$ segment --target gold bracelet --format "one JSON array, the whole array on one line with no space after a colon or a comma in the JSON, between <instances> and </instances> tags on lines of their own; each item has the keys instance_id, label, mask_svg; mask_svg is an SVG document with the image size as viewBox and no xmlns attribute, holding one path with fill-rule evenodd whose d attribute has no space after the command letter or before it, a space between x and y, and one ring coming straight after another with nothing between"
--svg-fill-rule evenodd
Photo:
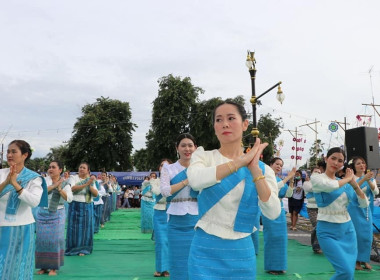
<instances>
[{"instance_id":1,"label":"gold bracelet","mask_svg":"<svg viewBox=\"0 0 380 280\"><path fill-rule=\"evenodd\" d=\"M234 173L233 172L233 170L231 165L231 161L229 161L228 163L227 161L228 168L229 166L230 174Z\"/></svg>"},{"instance_id":2,"label":"gold bracelet","mask_svg":"<svg viewBox=\"0 0 380 280\"><path fill-rule=\"evenodd\" d=\"M232 165L233 164L235 168L235 172L239 171L238 170L237 166L234 161L231 161Z\"/></svg>"},{"instance_id":3,"label":"gold bracelet","mask_svg":"<svg viewBox=\"0 0 380 280\"><path fill-rule=\"evenodd\" d=\"M255 183L260 180L263 179L265 179L265 177L266 176L263 175L259 176L253 179L254 184Z\"/></svg>"}]
</instances>

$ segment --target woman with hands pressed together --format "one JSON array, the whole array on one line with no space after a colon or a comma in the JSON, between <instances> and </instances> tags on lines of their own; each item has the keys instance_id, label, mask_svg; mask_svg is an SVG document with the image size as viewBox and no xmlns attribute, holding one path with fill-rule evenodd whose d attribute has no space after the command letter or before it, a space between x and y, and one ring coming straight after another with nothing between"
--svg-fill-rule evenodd
<instances>
[{"instance_id":1,"label":"woman with hands pressed together","mask_svg":"<svg viewBox=\"0 0 380 280\"><path fill-rule=\"evenodd\" d=\"M69 203L73 200L73 195L71 189L71 182L60 177L64 166L58 161L53 161L49 164L48 173L49 176L45 178L48 188L48 197L49 203L48 207L39 207L36 213L36 251L35 255L36 259L36 263L35 267L40 269L37 274L49 273L50 276L58 274L56 272L64 263L65 239L65 229L66 213L64 205L65 200Z\"/></svg>"},{"instance_id":2,"label":"woman with hands pressed together","mask_svg":"<svg viewBox=\"0 0 380 280\"><path fill-rule=\"evenodd\" d=\"M188 259L190 247L194 234L194 227L198 219L198 215L197 194L190 188L187 176L187 170L193 153L196 148L195 140L193 136L187 133L179 135L176 142L176 148L179 158L179 160L172 164L165 164L162 169L160 181L160 190L162 195L170 204L167 209L168 219L168 228L167 232L168 240L168 252L170 276L170 280L184 280L188 279ZM169 273L165 271L162 276L168 277Z\"/></svg>"},{"instance_id":3,"label":"woman with hands pressed together","mask_svg":"<svg viewBox=\"0 0 380 280\"><path fill-rule=\"evenodd\" d=\"M324 174L313 174L311 177L312 187L318 207L317 237L321 248L329 261L335 269L335 273L331 279L340 279L349 280L354 279L354 275L357 252L357 240L355 230L349 214L347 210L347 205L352 202L362 208L366 208L369 204L367 198L355 180L353 171L349 168L346 169L346 173L344 178L338 180L335 176L336 172L343 167L345 159L345 153L341 148L336 147L329 150L325 158L326 164L326 169Z\"/></svg>"},{"instance_id":4,"label":"woman with hands pressed together","mask_svg":"<svg viewBox=\"0 0 380 280\"><path fill-rule=\"evenodd\" d=\"M355 174L355 179L362 190L369 199L369 206L366 208L361 208L353 202L348 205L348 211L351 217L356 232L357 238L358 254L355 269L357 270L368 269L372 269L370 262L370 257L372 248L373 232L372 217L374 196L376 196L379 192L376 182L374 179L374 173L370 171L367 172L367 166L364 158L358 156L353 158L350 166L353 170Z\"/></svg>"},{"instance_id":5,"label":"woman with hands pressed together","mask_svg":"<svg viewBox=\"0 0 380 280\"><path fill-rule=\"evenodd\" d=\"M73 200L69 205L67 230L65 255L70 256L77 255L82 256L91 254L93 249L94 220L93 207L93 198L98 196L98 191L95 185L95 178L90 176L90 169L89 164L84 162L80 164L77 175L72 176L73 184L72 188L73 196Z\"/></svg>"},{"instance_id":6,"label":"woman with hands pressed together","mask_svg":"<svg viewBox=\"0 0 380 280\"><path fill-rule=\"evenodd\" d=\"M45 181L43 177L25 167L25 163L30 159L32 152L30 145L26 142L22 140L14 140L9 144L7 152L7 162L11 168L0 169L0 279L33 279L35 241L34 237L35 229L35 221L31 209L38 206L47 207L47 190Z\"/></svg>"},{"instance_id":7,"label":"woman with hands pressed together","mask_svg":"<svg viewBox=\"0 0 380 280\"><path fill-rule=\"evenodd\" d=\"M199 216L193 241L191 245L189 260L189 279L256 279L256 257L251 235L253 231L258 230L254 226L259 206L261 211L267 218L275 219L280 215L281 207L277 191L277 184L274 171L258 159L267 144L261 144L257 138L254 147L245 155L241 146L242 134L248 127L247 115L243 106L233 102L226 101L216 107L213 116L213 122L215 133L220 143L220 149L205 151L201 146L197 149L192 158L188 173L189 182L192 188L200 191L198 198Z\"/></svg>"}]
</instances>

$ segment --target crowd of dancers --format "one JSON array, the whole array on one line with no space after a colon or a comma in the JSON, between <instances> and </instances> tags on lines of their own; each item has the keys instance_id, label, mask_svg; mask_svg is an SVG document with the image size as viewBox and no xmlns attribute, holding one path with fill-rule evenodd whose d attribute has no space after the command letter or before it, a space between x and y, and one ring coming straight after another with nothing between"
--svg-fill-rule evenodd
<instances>
[{"instance_id":1,"label":"crowd of dancers","mask_svg":"<svg viewBox=\"0 0 380 280\"><path fill-rule=\"evenodd\" d=\"M287 222L281 199L290 196L291 230L295 230L300 206L299 189L305 190L308 201L308 212L314 228L311 235L312 249L317 253L323 253L336 271L331 279L354 279L354 269L371 269L369 262L372 239L372 217L374 197L379 193L372 171L367 171L366 161L360 157L353 158L340 179L336 174L345 166L345 152L339 148L333 148L328 151L321 168L314 168L310 177L300 184L300 171L294 169L284 178L280 178L283 162L281 158L273 158L268 166L258 159L267 145L257 139L252 148L245 153L241 145L243 134L247 129L249 123L243 106L227 100L216 107L213 114L214 129L221 148L209 151L197 146L195 139L191 134L180 134L176 142L178 160L173 163L167 159L162 160L159 167L159 178L155 172L142 184L141 213L141 232L150 233L154 228L155 252L155 277L169 277L174 280L195 279L256 279L256 256L258 252L258 231L262 218L264 241L264 269L271 274L284 274L287 269ZM45 180L38 174L25 168L25 161L31 157L30 145L21 139L9 143L7 157L10 168L0 170L0 279L32 279L34 258L40 273L55 273L63 263L63 255L86 255L92 252L93 235L107 221L116 202L115 192L117 183L104 172L100 181L91 175L88 163L81 163L77 175L61 179L62 167L56 160L49 165L49 178ZM65 203L68 203L66 249L64 245L64 231ZM37 207L36 220L36 227L31 209ZM38 237L34 240L35 229ZM52 253L51 248L58 249Z\"/></svg>"}]
</instances>

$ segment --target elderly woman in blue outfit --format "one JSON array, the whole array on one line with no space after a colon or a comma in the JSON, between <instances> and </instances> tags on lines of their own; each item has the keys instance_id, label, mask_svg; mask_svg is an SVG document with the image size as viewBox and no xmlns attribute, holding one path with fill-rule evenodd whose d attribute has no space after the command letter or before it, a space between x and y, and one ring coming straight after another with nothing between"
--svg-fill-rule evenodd
<instances>
[{"instance_id":1,"label":"elderly woman in blue outfit","mask_svg":"<svg viewBox=\"0 0 380 280\"><path fill-rule=\"evenodd\" d=\"M216 107L213 116L214 131L220 143L220 148L212 151L204 151L203 147L199 147L193 155L190 166L187 173L190 185L194 190L198 190L199 220L196 225L195 235L191 245L189 260L189 279L205 280L210 279L256 279L256 257L251 235L253 231L257 230L254 225L260 208L263 215L271 219L275 219L280 215L281 207L277 191L277 184L274 172L270 167L259 161L260 155L267 144L260 144L260 138L248 153L244 154L241 146L242 134L248 127L248 120L244 107L233 102L226 101Z\"/></svg>"},{"instance_id":2,"label":"elderly woman in blue outfit","mask_svg":"<svg viewBox=\"0 0 380 280\"><path fill-rule=\"evenodd\" d=\"M46 183L43 177L25 167L25 162L31 157L32 153L30 145L26 142L22 140L14 140L9 144L7 152L7 162L11 168L0 169L0 279L33 279L34 264L35 236L35 221L32 212L32 208L38 206L47 207L48 199Z\"/></svg>"},{"instance_id":3,"label":"elderly woman in blue outfit","mask_svg":"<svg viewBox=\"0 0 380 280\"><path fill-rule=\"evenodd\" d=\"M348 207L348 211L350 215L356 231L357 239L358 253L355 270L372 269L370 262L370 258L372 247L373 233L372 218L374 197L380 192L374 179L374 173L370 171L367 172L367 165L364 158L360 157L354 157L350 166L354 171L355 175L355 179L362 190L369 199L370 203L369 207L365 208L361 208L351 202Z\"/></svg>"},{"instance_id":4,"label":"elderly woman in blue outfit","mask_svg":"<svg viewBox=\"0 0 380 280\"><path fill-rule=\"evenodd\" d=\"M331 279L352 280L354 277L355 266L357 255L357 239L354 227L347 209L348 203L353 203L359 207L365 208L369 205L368 200L364 193L358 185L355 179L352 169L348 168L343 179L336 179L335 173L343 167L345 159L345 153L341 148L336 147L329 150L326 156L326 169L324 174L313 174L311 177L312 187L318 207L317 226L317 235L320 246L329 261L335 269L335 273Z\"/></svg>"}]
</instances>

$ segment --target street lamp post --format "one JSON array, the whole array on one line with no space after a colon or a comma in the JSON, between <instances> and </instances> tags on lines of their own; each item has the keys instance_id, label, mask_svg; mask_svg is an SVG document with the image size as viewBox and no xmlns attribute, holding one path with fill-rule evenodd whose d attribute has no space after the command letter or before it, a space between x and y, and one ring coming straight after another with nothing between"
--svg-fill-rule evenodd
<instances>
[{"instance_id":1,"label":"street lamp post","mask_svg":"<svg viewBox=\"0 0 380 280\"><path fill-rule=\"evenodd\" d=\"M247 53L246 66L248 67L251 79L252 91L252 96L250 100L250 101L252 105L252 111L253 127L251 133L255 141L259 134L259 131L257 127L256 106L256 104L260 105L261 104L259 100L260 98L275 88L278 87L277 96L277 100L282 104L283 101L285 97L280 86L282 82L281 81L276 84L270 88L260 95L256 97L255 87L256 71L257 71L255 66L256 62L254 55L254 52L250 52L249 49Z\"/></svg>"}]
</instances>

